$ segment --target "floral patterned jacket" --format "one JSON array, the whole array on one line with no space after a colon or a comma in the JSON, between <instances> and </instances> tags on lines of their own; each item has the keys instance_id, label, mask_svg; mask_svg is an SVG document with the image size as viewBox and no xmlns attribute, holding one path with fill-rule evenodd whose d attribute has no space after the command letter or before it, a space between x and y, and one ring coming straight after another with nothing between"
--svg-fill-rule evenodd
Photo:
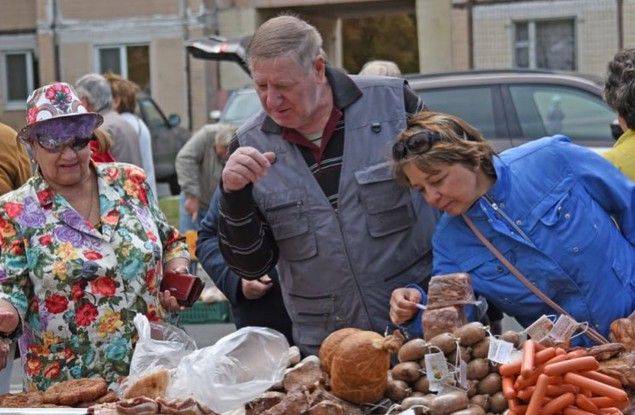
<instances>
[{"instance_id":1,"label":"floral patterned jacket","mask_svg":"<svg viewBox=\"0 0 635 415\"><path fill-rule=\"evenodd\" d=\"M98 177L101 224L100 231L80 216L63 197L54 193L40 175L36 175L20 188L0 198L0 297L9 300L17 309L21 318L22 336L19 342L24 366L25 388L43 390L55 383L71 378L102 376L110 383L127 375L136 337L133 318L137 312L144 313L153 321L165 316L157 297L163 264L177 257L189 257L187 247L177 231L169 225L146 184L144 171L135 166L122 163L93 164Z\"/></svg>"}]
</instances>

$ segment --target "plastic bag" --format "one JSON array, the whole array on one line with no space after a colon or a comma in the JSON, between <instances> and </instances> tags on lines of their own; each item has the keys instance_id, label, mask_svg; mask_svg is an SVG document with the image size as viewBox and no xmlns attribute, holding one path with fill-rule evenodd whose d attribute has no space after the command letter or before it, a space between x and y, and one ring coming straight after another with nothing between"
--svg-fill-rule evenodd
<instances>
[{"instance_id":1,"label":"plastic bag","mask_svg":"<svg viewBox=\"0 0 635 415\"><path fill-rule=\"evenodd\" d=\"M452 274L433 276L429 282L428 291L428 298L427 307L428 309L448 307L449 306L475 304L476 301L472 287L471 277L466 273L456 273Z\"/></svg>"},{"instance_id":2,"label":"plastic bag","mask_svg":"<svg viewBox=\"0 0 635 415\"><path fill-rule=\"evenodd\" d=\"M139 336L131 361L128 382L133 381L141 376L163 368L168 369L176 368L184 357L196 350L196 343L186 332L175 326L167 324L161 324L149 322L146 316L138 313L133 320Z\"/></svg>"},{"instance_id":3,"label":"plastic bag","mask_svg":"<svg viewBox=\"0 0 635 415\"><path fill-rule=\"evenodd\" d=\"M255 398L283 379L284 371L287 367L289 346L285 336L274 330L261 327L245 327L221 339L212 346L197 350L184 357L174 372L167 390L168 398L181 398L192 397L219 413L236 409Z\"/></svg>"}]
</instances>

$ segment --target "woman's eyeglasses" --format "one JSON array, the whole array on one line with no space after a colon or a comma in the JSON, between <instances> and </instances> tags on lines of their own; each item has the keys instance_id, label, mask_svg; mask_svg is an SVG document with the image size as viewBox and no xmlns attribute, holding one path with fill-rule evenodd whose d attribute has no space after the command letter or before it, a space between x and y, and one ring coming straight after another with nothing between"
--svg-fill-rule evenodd
<instances>
[{"instance_id":1,"label":"woman's eyeglasses","mask_svg":"<svg viewBox=\"0 0 635 415\"><path fill-rule=\"evenodd\" d=\"M86 148L93 137L73 137L65 140L56 138L47 137L36 135L36 140L39 145L43 148L50 153L61 153L66 147L70 147L73 151L78 152Z\"/></svg>"},{"instance_id":2,"label":"woman's eyeglasses","mask_svg":"<svg viewBox=\"0 0 635 415\"><path fill-rule=\"evenodd\" d=\"M422 154L428 151L434 143L441 140L440 133L426 129L423 129L405 140L397 141L393 146L392 151L393 159L397 161L401 160L412 154Z\"/></svg>"}]
</instances>

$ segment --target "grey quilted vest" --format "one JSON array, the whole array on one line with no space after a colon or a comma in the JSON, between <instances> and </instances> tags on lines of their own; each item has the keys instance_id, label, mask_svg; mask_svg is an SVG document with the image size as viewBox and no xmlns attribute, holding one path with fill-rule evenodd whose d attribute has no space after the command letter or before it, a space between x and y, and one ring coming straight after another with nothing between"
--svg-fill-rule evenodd
<instances>
[{"instance_id":1,"label":"grey quilted vest","mask_svg":"<svg viewBox=\"0 0 635 415\"><path fill-rule=\"evenodd\" d=\"M364 94L345 110L345 143L339 188L339 206L337 212L333 209L296 146L284 140L281 135L263 132L260 128L265 117L264 112L240 128L237 134L241 146L253 146L262 152L273 151L278 159L266 176L253 186L253 197L271 228L279 249L278 267L281 287L286 307L293 323L293 338L303 353L315 353L324 338L337 329L351 327L384 332L389 323L389 301L392 290L413 283L422 283L431 273L431 239L435 224L435 214L418 194L396 184L389 160L390 149L394 138L405 127L406 119L404 107L403 81L395 79L351 77Z\"/></svg>"}]
</instances>

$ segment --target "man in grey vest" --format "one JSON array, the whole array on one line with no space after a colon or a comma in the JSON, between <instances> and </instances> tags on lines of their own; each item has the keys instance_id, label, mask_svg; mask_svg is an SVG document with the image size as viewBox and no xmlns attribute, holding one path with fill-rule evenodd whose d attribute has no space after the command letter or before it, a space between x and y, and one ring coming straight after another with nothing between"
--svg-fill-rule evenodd
<instances>
[{"instance_id":1,"label":"man in grey vest","mask_svg":"<svg viewBox=\"0 0 635 415\"><path fill-rule=\"evenodd\" d=\"M407 116L422 109L424 105L400 78L350 76L327 66L323 56L321 36L314 27L295 17L281 16L266 21L255 33L248 50L248 58L255 85L264 110L239 128L230 147L231 154L222 173L219 231L220 248L228 264L236 274L255 283L277 263L283 297L293 324L293 339L304 354L315 353L326 336L337 329L350 327L383 332L389 324L389 299L393 289L412 282L425 283L431 270L430 240L435 226L435 213L418 195L396 184L388 160L393 138L406 126Z\"/></svg>"}]
</instances>

